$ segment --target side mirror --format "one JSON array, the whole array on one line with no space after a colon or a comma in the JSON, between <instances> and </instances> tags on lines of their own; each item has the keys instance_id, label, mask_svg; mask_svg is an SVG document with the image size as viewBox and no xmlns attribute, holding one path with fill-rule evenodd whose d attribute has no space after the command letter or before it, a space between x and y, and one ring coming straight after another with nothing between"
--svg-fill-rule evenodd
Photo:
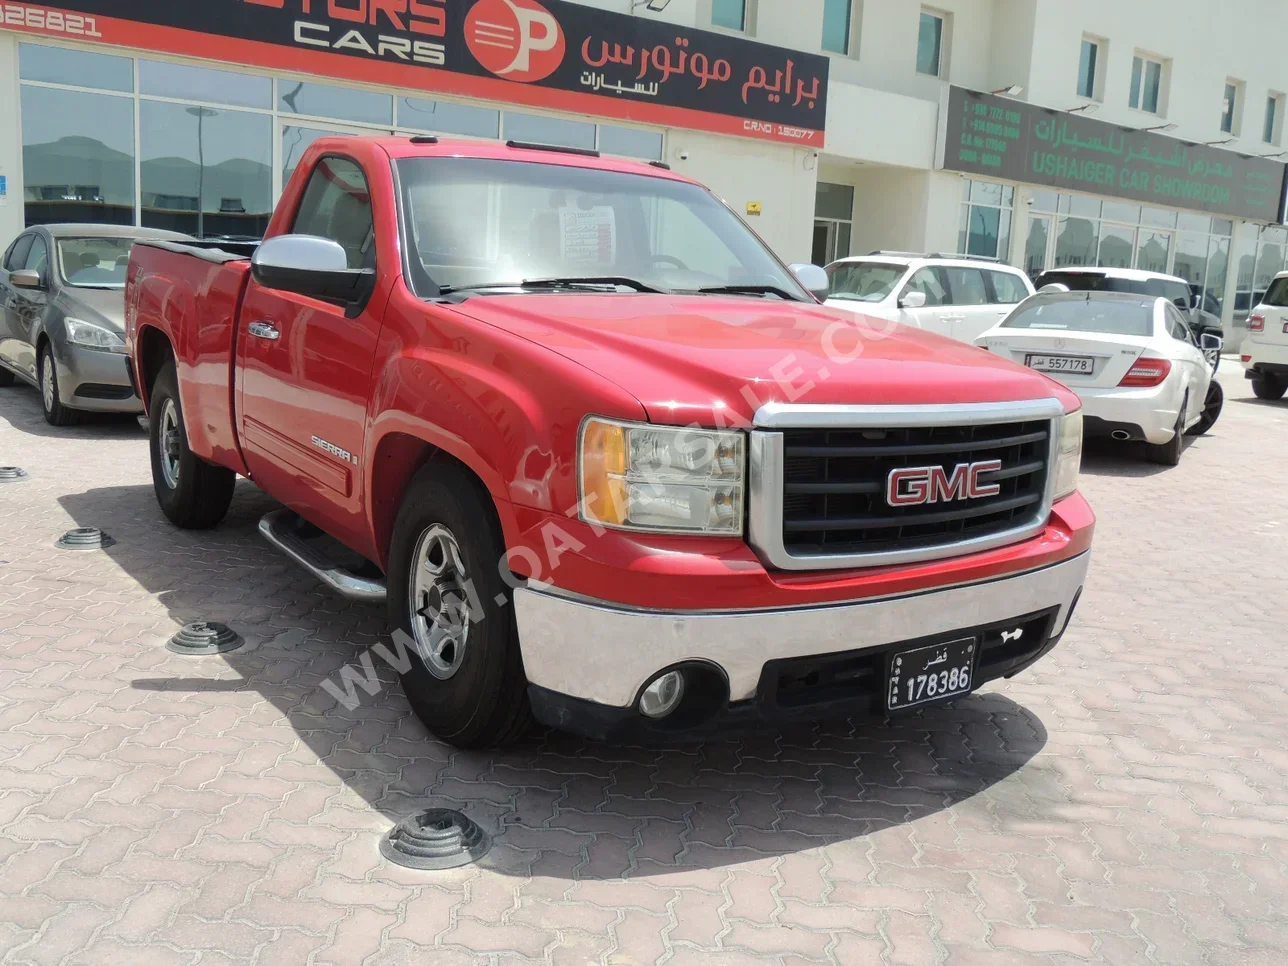
<instances>
[{"instance_id":1,"label":"side mirror","mask_svg":"<svg viewBox=\"0 0 1288 966\"><path fill-rule=\"evenodd\" d=\"M1195 292L1190 298L1188 308L1194 310L1199 309L1201 304L1201 296Z\"/></svg>"},{"instance_id":2,"label":"side mirror","mask_svg":"<svg viewBox=\"0 0 1288 966\"><path fill-rule=\"evenodd\" d=\"M10 276L10 282L13 287L18 288L36 290L44 288L42 277L38 271L25 269L12 272Z\"/></svg>"},{"instance_id":3,"label":"side mirror","mask_svg":"<svg viewBox=\"0 0 1288 966\"><path fill-rule=\"evenodd\" d=\"M291 292L309 297L352 305L364 302L374 288L375 272L371 269L349 269L345 249L333 240L310 235L283 235L269 239L258 246L252 258L252 275L257 282L267 288Z\"/></svg>"},{"instance_id":4,"label":"side mirror","mask_svg":"<svg viewBox=\"0 0 1288 966\"><path fill-rule=\"evenodd\" d=\"M914 309L924 307L927 300L926 294L918 290L912 290L904 293L898 301L899 307L907 309Z\"/></svg>"},{"instance_id":5,"label":"side mirror","mask_svg":"<svg viewBox=\"0 0 1288 966\"><path fill-rule=\"evenodd\" d=\"M1203 333L1200 337L1200 347L1204 352L1213 351L1220 351L1223 347L1223 337L1208 333Z\"/></svg>"},{"instance_id":6,"label":"side mirror","mask_svg":"<svg viewBox=\"0 0 1288 966\"><path fill-rule=\"evenodd\" d=\"M825 301L830 291L830 280L825 270L817 265L805 263L794 263L789 267L800 284L820 301Z\"/></svg>"}]
</instances>

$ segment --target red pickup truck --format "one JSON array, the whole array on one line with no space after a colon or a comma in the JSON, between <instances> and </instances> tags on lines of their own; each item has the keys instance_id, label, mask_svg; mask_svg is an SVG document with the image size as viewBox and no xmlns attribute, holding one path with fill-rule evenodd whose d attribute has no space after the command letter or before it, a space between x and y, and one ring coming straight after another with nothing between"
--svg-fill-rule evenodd
<instances>
[{"instance_id":1,"label":"red pickup truck","mask_svg":"<svg viewBox=\"0 0 1288 966\"><path fill-rule=\"evenodd\" d=\"M159 241L134 246L127 288L127 339L134 379L149 410L155 492L165 516L182 528L214 527L228 510L236 475L248 477L285 506L260 522L263 535L339 593L387 604L406 696L431 731L462 748L503 744L532 720L602 738L711 733L770 720L897 712L951 699L1024 668L1050 650L1064 632L1083 585L1095 520L1077 489L1082 433L1077 396L1046 377L966 345L907 328L874 329L818 305L827 277L815 266L784 266L727 205L662 164L600 158L595 152L421 138L321 139L305 154L254 254Z\"/></svg>"}]
</instances>

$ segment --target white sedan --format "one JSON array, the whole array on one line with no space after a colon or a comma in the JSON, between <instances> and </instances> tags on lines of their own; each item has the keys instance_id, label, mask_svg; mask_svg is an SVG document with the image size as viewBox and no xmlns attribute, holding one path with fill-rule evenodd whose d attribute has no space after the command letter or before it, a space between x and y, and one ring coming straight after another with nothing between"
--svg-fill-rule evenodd
<instances>
[{"instance_id":1,"label":"white sedan","mask_svg":"<svg viewBox=\"0 0 1288 966\"><path fill-rule=\"evenodd\" d=\"M1196 344L1183 316L1166 298L1102 292L1050 292L1026 298L1009 316L979 337L976 345L1051 376L1075 391L1083 401L1085 435L1144 441L1151 461L1176 466L1181 454L1183 435L1205 434L1217 420L1223 403L1222 391L1202 350L1220 348L1220 338L1205 334L1202 346Z\"/></svg>"}]
</instances>

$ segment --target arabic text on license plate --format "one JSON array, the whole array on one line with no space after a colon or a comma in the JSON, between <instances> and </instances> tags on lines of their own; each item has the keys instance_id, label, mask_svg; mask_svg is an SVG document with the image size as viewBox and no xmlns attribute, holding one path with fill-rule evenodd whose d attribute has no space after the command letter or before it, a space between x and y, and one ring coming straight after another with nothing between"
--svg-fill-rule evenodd
<instances>
[{"instance_id":1,"label":"arabic text on license plate","mask_svg":"<svg viewBox=\"0 0 1288 966\"><path fill-rule=\"evenodd\" d=\"M1029 354L1026 358L1026 365L1038 371L1055 372L1066 372L1086 374L1092 374L1094 370L1094 360L1090 357L1041 355Z\"/></svg>"},{"instance_id":2,"label":"arabic text on license plate","mask_svg":"<svg viewBox=\"0 0 1288 966\"><path fill-rule=\"evenodd\" d=\"M976 641L973 637L946 643L897 652L891 658L887 691L887 709L892 711L946 699L970 692L972 685Z\"/></svg>"}]
</instances>

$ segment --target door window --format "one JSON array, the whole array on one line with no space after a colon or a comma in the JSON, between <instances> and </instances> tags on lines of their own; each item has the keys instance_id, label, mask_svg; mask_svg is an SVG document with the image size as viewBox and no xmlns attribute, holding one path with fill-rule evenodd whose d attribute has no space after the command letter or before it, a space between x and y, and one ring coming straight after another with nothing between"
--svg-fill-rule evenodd
<instances>
[{"instance_id":1,"label":"door window","mask_svg":"<svg viewBox=\"0 0 1288 966\"><path fill-rule=\"evenodd\" d=\"M23 269L26 263L26 259L36 235L26 234L19 237L10 250L4 266L6 270L11 272Z\"/></svg>"},{"instance_id":2,"label":"door window","mask_svg":"<svg viewBox=\"0 0 1288 966\"><path fill-rule=\"evenodd\" d=\"M926 297L925 307L936 307L949 304L948 293L938 268L925 267L913 275L905 289L905 293L909 291L918 291L924 293Z\"/></svg>"},{"instance_id":3,"label":"door window","mask_svg":"<svg viewBox=\"0 0 1288 966\"><path fill-rule=\"evenodd\" d=\"M1024 300L1029 293L1021 277L1008 272L993 271L988 273L995 295L994 301L999 304L1016 304Z\"/></svg>"},{"instance_id":4,"label":"door window","mask_svg":"<svg viewBox=\"0 0 1288 966\"><path fill-rule=\"evenodd\" d=\"M42 237L33 235L33 241L24 266L26 269L39 272L42 278L46 278L48 265L48 251L46 243Z\"/></svg>"},{"instance_id":5,"label":"door window","mask_svg":"<svg viewBox=\"0 0 1288 966\"><path fill-rule=\"evenodd\" d=\"M318 236L334 240L344 247L350 269L375 267L374 227L371 198L366 178L358 164L350 159L335 157L322 158L312 173L296 215L293 232Z\"/></svg>"},{"instance_id":6,"label":"door window","mask_svg":"<svg viewBox=\"0 0 1288 966\"><path fill-rule=\"evenodd\" d=\"M1191 340L1188 327L1179 313L1171 304L1167 304L1164 309L1169 333L1174 339L1190 344Z\"/></svg>"},{"instance_id":7,"label":"door window","mask_svg":"<svg viewBox=\"0 0 1288 966\"><path fill-rule=\"evenodd\" d=\"M968 306L989 304L989 298L983 274L980 269L949 267L942 270L947 278L947 284L951 299L951 304Z\"/></svg>"}]
</instances>

